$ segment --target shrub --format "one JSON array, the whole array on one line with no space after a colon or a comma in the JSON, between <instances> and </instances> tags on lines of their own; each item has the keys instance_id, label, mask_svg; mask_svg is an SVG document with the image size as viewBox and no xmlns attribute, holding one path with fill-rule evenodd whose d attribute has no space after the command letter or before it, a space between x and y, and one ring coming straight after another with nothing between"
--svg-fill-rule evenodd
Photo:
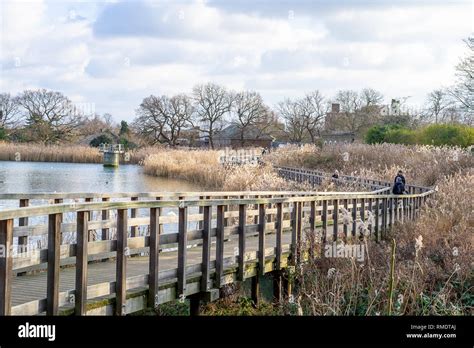
<instances>
[{"instance_id":1,"label":"shrub","mask_svg":"<svg viewBox=\"0 0 474 348\"><path fill-rule=\"evenodd\" d=\"M420 137L423 143L429 145L449 145L456 146L467 147L474 144L474 128L467 126L463 125L441 124L435 124L426 127L422 129Z\"/></svg>"},{"instance_id":2,"label":"shrub","mask_svg":"<svg viewBox=\"0 0 474 348\"><path fill-rule=\"evenodd\" d=\"M101 134L101 135L97 137L90 141L89 145L94 147L98 147L103 143L108 143L108 144L112 143L112 139L108 136L105 134Z\"/></svg>"},{"instance_id":3,"label":"shrub","mask_svg":"<svg viewBox=\"0 0 474 348\"><path fill-rule=\"evenodd\" d=\"M397 129L389 129L386 133L384 137L384 141L390 143L401 144L405 144L407 145L412 144L416 144L417 142L417 132L412 130L401 128Z\"/></svg>"}]
</instances>

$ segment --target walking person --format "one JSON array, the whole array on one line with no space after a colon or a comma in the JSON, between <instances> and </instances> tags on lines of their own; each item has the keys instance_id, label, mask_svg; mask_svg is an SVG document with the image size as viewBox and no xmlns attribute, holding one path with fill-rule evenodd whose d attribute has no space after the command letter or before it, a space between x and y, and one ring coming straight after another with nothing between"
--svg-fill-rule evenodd
<instances>
[{"instance_id":1,"label":"walking person","mask_svg":"<svg viewBox=\"0 0 474 348\"><path fill-rule=\"evenodd\" d=\"M403 172L400 170L399 170L394 180L394 185L392 191L393 194L400 195L404 193L405 193L405 189L406 181L405 177L403 176Z\"/></svg>"}]
</instances>

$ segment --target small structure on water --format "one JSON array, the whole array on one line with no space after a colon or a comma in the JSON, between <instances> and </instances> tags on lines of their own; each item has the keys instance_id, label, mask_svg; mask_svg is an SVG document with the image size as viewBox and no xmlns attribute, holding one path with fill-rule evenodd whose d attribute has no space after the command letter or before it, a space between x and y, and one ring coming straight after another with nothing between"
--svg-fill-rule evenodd
<instances>
[{"instance_id":1,"label":"small structure on water","mask_svg":"<svg viewBox=\"0 0 474 348\"><path fill-rule=\"evenodd\" d=\"M120 155L124 153L124 148L122 144L100 144L99 149L99 151L103 153L103 165L107 167L118 167L120 162L119 159L120 159Z\"/></svg>"}]
</instances>

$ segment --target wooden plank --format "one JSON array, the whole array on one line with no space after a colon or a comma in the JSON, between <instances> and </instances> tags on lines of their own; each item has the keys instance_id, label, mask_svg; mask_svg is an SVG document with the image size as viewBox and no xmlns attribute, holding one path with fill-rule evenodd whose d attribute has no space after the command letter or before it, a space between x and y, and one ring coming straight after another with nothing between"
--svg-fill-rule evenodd
<instances>
[{"instance_id":1,"label":"wooden plank","mask_svg":"<svg viewBox=\"0 0 474 348\"><path fill-rule=\"evenodd\" d=\"M61 236L60 229L62 218L62 214L50 214L48 217L48 247L47 258L48 262L47 267L47 307L46 311L47 315L57 315L58 313L59 282L60 260L60 252Z\"/></svg>"},{"instance_id":2,"label":"wooden plank","mask_svg":"<svg viewBox=\"0 0 474 348\"><path fill-rule=\"evenodd\" d=\"M0 316L11 315L11 290L13 278L13 257L12 253L13 241L13 218L8 220L0 220L0 244L5 248L4 251L5 254L0 257Z\"/></svg>"},{"instance_id":3,"label":"wooden plank","mask_svg":"<svg viewBox=\"0 0 474 348\"><path fill-rule=\"evenodd\" d=\"M150 246L149 257L149 276L148 281L149 288L148 297L148 307L153 308L157 308L158 304L159 278L159 269L160 227L160 208L150 208L150 241L149 248Z\"/></svg>"},{"instance_id":4,"label":"wooden plank","mask_svg":"<svg viewBox=\"0 0 474 348\"><path fill-rule=\"evenodd\" d=\"M126 260L128 252L127 245L127 235L128 229L127 222L128 218L126 209L117 209L117 242L116 265L116 296L115 315L121 316L126 314L126 266L127 262Z\"/></svg>"},{"instance_id":5,"label":"wooden plank","mask_svg":"<svg viewBox=\"0 0 474 348\"><path fill-rule=\"evenodd\" d=\"M86 313L87 296L88 254L88 228L89 212L77 212L76 254L76 261L75 296L75 315L85 315Z\"/></svg>"},{"instance_id":6,"label":"wooden plank","mask_svg":"<svg viewBox=\"0 0 474 348\"><path fill-rule=\"evenodd\" d=\"M244 281L245 265L246 242L246 238L245 236L246 232L247 216L247 205L242 203L239 207L239 262L238 281Z\"/></svg>"},{"instance_id":7,"label":"wooden plank","mask_svg":"<svg viewBox=\"0 0 474 348\"><path fill-rule=\"evenodd\" d=\"M210 280L210 273L211 251L211 244L212 240L211 236L212 214L212 206L204 206L203 209L203 234L202 257L202 270L201 287L201 291L205 292L209 290L210 288L209 284Z\"/></svg>"},{"instance_id":8,"label":"wooden plank","mask_svg":"<svg viewBox=\"0 0 474 348\"><path fill-rule=\"evenodd\" d=\"M265 238L266 216L265 205L263 204L259 204L259 244L259 274L264 276L265 272L265 245L266 247Z\"/></svg>"},{"instance_id":9,"label":"wooden plank","mask_svg":"<svg viewBox=\"0 0 474 348\"><path fill-rule=\"evenodd\" d=\"M281 270L282 250L283 218L283 203L277 203L276 206L277 208L276 225L276 268L277 270Z\"/></svg>"},{"instance_id":10,"label":"wooden plank","mask_svg":"<svg viewBox=\"0 0 474 348\"><path fill-rule=\"evenodd\" d=\"M187 217L187 207L179 208L178 243L178 274L177 295L179 299L186 294L186 275L187 249L187 233L188 229L187 224L188 224Z\"/></svg>"},{"instance_id":11,"label":"wooden plank","mask_svg":"<svg viewBox=\"0 0 474 348\"><path fill-rule=\"evenodd\" d=\"M224 267L224 205L217 205L217 224L216 229L217 227L216 234L216 282L217 288L220 288L222 284L222 279Z\"/></svg>"},{"instance_id":12,"label":"wooden plank","mask_svg":"<svg viewBox=\"0 0 474 348\"><path fill-rule=\"evenodd\" d=\"M101 239L104 240L109 240L110 238L110 232L109 228L102 228L101 233ZM104 209L106 210L102 210L102 212L101 216L102 220L109 220L110 216L110 213L108 209ZM109 202L110 200L111 199L107 197L103 197L102 200L102 202Z\"/></svg>"}]
</instances>

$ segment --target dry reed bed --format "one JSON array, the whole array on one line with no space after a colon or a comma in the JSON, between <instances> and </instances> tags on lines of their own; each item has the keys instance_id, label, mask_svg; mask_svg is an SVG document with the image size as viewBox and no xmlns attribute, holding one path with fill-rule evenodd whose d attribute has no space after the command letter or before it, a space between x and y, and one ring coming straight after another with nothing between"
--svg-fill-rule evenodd
<instances>
[{"instance_id":1,"label":"dry reed bed","mask_svg":"<svg viewBox=\"0 0 474 348\"><path fill-rule=\"evenodd\" d=\"M45 162L59 162L82 163L102 163L102 155L97 148L84 145L49 145L28 143L27 144L0 142L0 161L22 161ZM122 159L122 163L138 164L142 164L145 158L154 153L160 152L162 148L157 146L152 146L128 151L129 158L127 162Z\"/></svg>"},{"instance_id":2,"label":"dry reed bed","mask_svg":"<svg viewBox=\"0 0 474 348\"><path fill-rule=\"evenodd\" d=\"M474 158L468 151L461 148L449 147L440 147L416 145L411 146L392 144L367 145L363 144L345 144L343 145L329 145L322 148L313 145L295 146L287 146L276 150L265 156L265 160L276 165L308 168L331 172L337 169L341 174L358 176L391 181L396 173L400 169L404 171L409 182L416 184L430 186L447 175L453 174L474 167Z\"/></svg>"},{"instance_id":3,"label":"dry reed bed","mask_svg":"<svg viewBox=\"0 0 474 348\"><path fill-rule=\"evenodd\" d=\"M438 191L435 196L429 199L418 220L396 226L387 239L379 243L369 240L362 240L366 252L363 262L348 258L316 258L296 269L296 285L293 302L287 299L276 307L264 303L254 310L248 298L242 297L243 293L237 289L231 297L205 306L203 314L212 315L411 315L474 315L473 253L474 231L474 173L457 173L438 182ZM390 286L391 238L396 241L393 292L389 291ZM389 312L389 301L391 297L393 304ZM316 250L320 250L321 245L315 245Z\"/></svg>"},{"instance_id":4,"label":"dry reed bed","mask_svg":"<svg viewBox=\"0 0 474 348\"><path fill-rule=\"evenodd\" d=\"M265 166L245 165L229 167L223 166L219 161L219 151L215 150L184 150L163 149L148 156L144 161L144 169L145 173L152 175L177 179L183 179L201 185L204 189L215 190L237 191L244 190L290 190L303 188L303 186L292 182L288 182L278 176L271 166Z\"/></svg>"}]
</instances>

